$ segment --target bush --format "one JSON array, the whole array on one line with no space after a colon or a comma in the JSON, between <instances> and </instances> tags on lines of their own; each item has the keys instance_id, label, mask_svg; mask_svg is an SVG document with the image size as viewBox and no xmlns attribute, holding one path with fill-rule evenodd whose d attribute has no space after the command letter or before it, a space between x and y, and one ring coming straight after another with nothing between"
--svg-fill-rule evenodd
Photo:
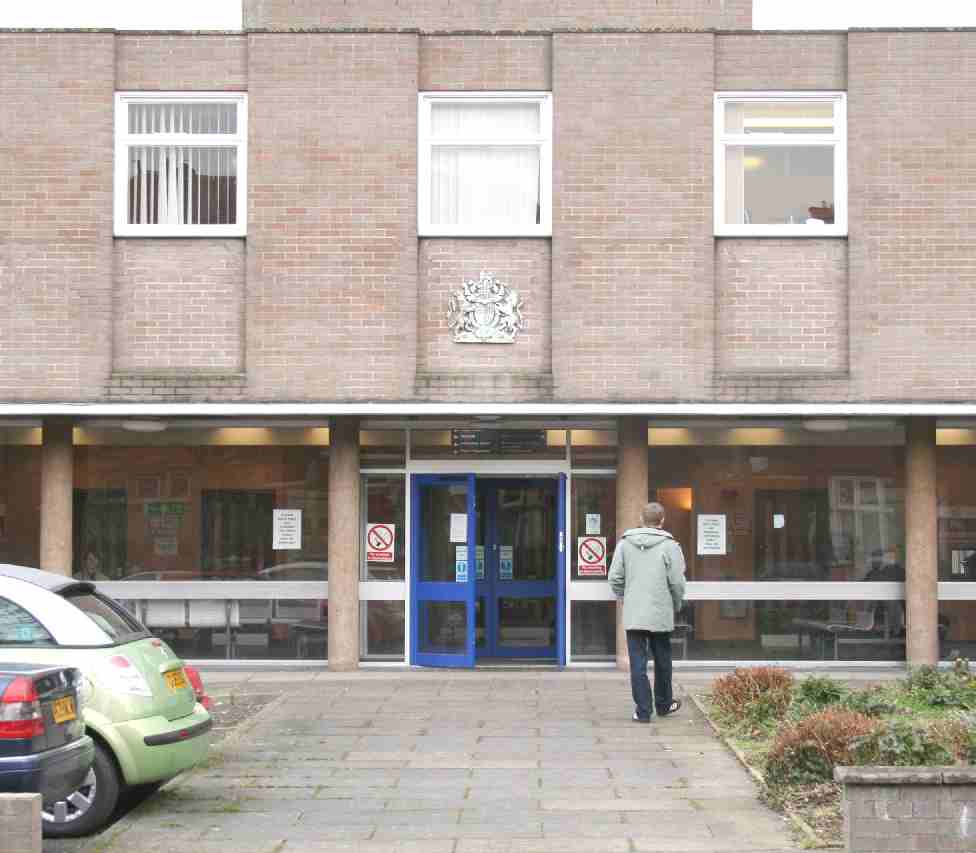
<instances>
[{"instance_id":1,"label":"bush","mask_svg":"<svg viewBox=\"0 0 976 853\"><path fill-rule=\"evenodd\" d=\"M796 688L796 698L800 703L814 709L819 709L841 703L846 697L848 692L845 687L835 680L828 677L812 676L799 681Z\"/></svg>"},{"instance_id":2,"label":"bush","mask_svg":"<svg viewBox=\"0 0 976 853\"><path fill-rule=\"evenodd\" d=\"M945 765L955 763L953 735L947 727L941 733L903 719L896 719L881 724L857 739L852 754L853 763L860 764L908 766Z\"/></svg>"},{"instance_id":3,"label":"bush","mask_svg":"<svg viewBox=\"0 0 976 853\"><path fill-rule=\"evenodd\" d=\"M914 700L935 707L952 707L966 709L976 708L976 690L967 666L965 671L960 668L941 672L936 666L925 665L911 668L905 682L905 689Z\"/></svg>"},{"instance_id":4,"label":"bush","mask_svg":"<svg viewBox=\"0 0 976 853\"><path fill-rule=\"evenodd\" d=\"M972 763L976 753L976 722L971 715L960 714L960 715L935 721L929 726L928 733L930 738L937 744L943 747L953 758L958 763Z\"/></svg>"},{"instance_id":5,"label":"bush","mask_svg":"<svg viewBox=\"0 0 976 853\"><path fill-rule=\"evenodd\" d=\"M751 668L738 668L731 673L716 680L713 689L713 699L720 710L730 717L747 723L760 724L783 718L791 704L793 689L793 676L783 668L763 666Z\"/></svg>"},{"instance_id":6,"label":"bush","mask_svg":"<svg viewBox=\"0 0 976 853\"><path fill-rule=\"evenodd\" d=\"M870 717L879 717L897 712L897 707L894 703L887 699L885 693L879 688L873 687L850 692L840 704L846 709L860 713Z\"/></svg>"},{"instance_id":7,"label":"bush","mask_svg":"<svg viewBox=\"0 0 976 853\"><path fill-rule=\"evenodd\" d=\"M853 763L855 745L879 727L879 722L863 714L832 706L784 728L776 738L766 758L767 781L773 785L827 782L832 780L834 766Z\"/></svg>"}]
</instances>

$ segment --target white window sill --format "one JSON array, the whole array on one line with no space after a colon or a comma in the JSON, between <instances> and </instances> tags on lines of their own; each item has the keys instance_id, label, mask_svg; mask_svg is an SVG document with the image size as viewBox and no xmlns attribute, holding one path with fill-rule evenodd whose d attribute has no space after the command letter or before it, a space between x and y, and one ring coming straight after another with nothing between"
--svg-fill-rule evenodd
<instances>
[{"instance_id":1,"label":"white window sill","mask_svg":"<svg viewBox=\"0 0 976 853\"><path fill-rule=\"evenodd\" d=\"M115 227L114 237L168 238L166 237L200 238L210 238L217 237L230 238L246 236L246 227L234 225L235 226L137 226Z\"/></svg>"},{"instance_id":2,"label":"white window sill","mask_svg":"<svg viewBox=\"0 0 976 853\"><path fill-rule=\"evenodd\" d=\"M509 228L445 227L426 226L418 229L418 236L422 238L429 237L468 237L472 238L527 237L552 237L552 231L550 227L519 228L515 227Z\"/></svg>"},{"instance_id":3,"label":"white window sill","mask_svg":"<svg viewBox=\"0 0 976 853\"><path fill-rule=\"evenodd\" d=\"M714 228L714 237L801 237L812 238L835 237L848 237L848 231L846 227L834 225L824 226L790 225L748 225L736 226L726 225Z\"/></svg>"}]
</instances>

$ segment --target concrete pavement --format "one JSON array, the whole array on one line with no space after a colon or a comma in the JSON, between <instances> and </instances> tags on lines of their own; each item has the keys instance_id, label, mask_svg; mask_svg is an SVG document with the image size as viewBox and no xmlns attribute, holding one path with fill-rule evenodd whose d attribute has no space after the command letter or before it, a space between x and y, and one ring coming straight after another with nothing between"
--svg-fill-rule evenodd
<instances>
[{"instance_id":1,"label":"concrete pavement","mask_svg":"<svg viewBox=\"0 0 976 853\"><path fill-rule=\"evenodd\" d=\"M153 853L165 851L268 853L355 851L369 853L614 853L618 851L746 852L798 850L787 822L758 802L752 779L714 737L690 701L679 714L643 726L632 723L628 678L614 671L466 672L368 671L350 674L205 674L208 684L227 689L226 679L235 679L241 691L280 689L283 694L226 743L207 764L171 784L86 848L104 853Z\"/></svg>"}]
</instances>

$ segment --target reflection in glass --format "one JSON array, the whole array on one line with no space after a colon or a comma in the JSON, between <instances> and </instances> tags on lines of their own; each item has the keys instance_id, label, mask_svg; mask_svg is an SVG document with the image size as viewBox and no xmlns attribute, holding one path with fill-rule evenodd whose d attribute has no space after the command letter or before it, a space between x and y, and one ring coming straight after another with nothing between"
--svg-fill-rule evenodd
<instances>
[{"instance_id":1,"label":"reflection in glass","mask_svg":"<svg viewBox=\"0 0 976 853\"><path fill-rule=\"evenodd\" d=\"M498 598L498 628L499 632L498 645L506 647L546 647L554 645L556 641L555 598L550 596L538 598Z\"/></svg>"},{"instance_id":2,"label":"reflection in glass","mask_svg":"<svg viewBox=\"0 0 976 853\"><path fill-rule=\"evenodd\" d=\"M361 580L403 580L405 576L405 562L406 524L405 508L406 478L402 475L379 475L373 474L362 477L361 493L364 506L364 514L361 520L362 536L365 541L367 524L390 524L394 531L394 546L392 562L369 559L370 549L364 540L361 544L363 566Z\"/></svg>"},{"instance_id":3,"label":"reflection in glass","mask_svg":"<svg viewBox=\"0 0 976 853\"><path fill-rule=\"evenodd\" d=\"M365 644L362 654L363 659L404 659L405 617L405 603L401 601L367 601L361 603L361 618L366 625Z\"/></svg>"},{"instance_id":4,"label":"reflection in glass","mask_svg":"<svg viewBox=\"0 0 976 853\"><path fill-rule=\"evenodd\" d=\"M574 659L604 660L614 657L616 652L616 603L612 601L572 601L571 606L571 654Z\"/></svg>"},{"instance_id":5,"label":"reflection in glass","mask_svg":"<svg viewBox=\"0 0 976 853\"><path fill-rule=\"evenodd\" d=\"M424 581L445 582L457 582L456 567L459 547L466 548L465 544L451 541L452 516L467 515L467 486L463 484L432 484L421 489L420 579Z\"/></svg>"},{"instance_id":6,"label":"reflection in glass","mask_svg":"<svg viewBox=\"0 0 976 853\"><path fill-rule=\"evenodd\" d=\"M419 651L423 653L462 654L466 652L467 634L467 606L465 602L438 601L422 601L419 608Z\"/></svg>"},{"instance_id":7,"label":"reflection in glass","mask_svg":"<svg viewBox=\"0 0 976 853\"><path fill-rule=\"evenodd\" d=\"M556 493L553 485L540 486L499 487L496 523L497 536L499 548L512 547L512 577L499 576L501 580L522 581L547 581L555 578Z\"/></svg>"}]
</instances>

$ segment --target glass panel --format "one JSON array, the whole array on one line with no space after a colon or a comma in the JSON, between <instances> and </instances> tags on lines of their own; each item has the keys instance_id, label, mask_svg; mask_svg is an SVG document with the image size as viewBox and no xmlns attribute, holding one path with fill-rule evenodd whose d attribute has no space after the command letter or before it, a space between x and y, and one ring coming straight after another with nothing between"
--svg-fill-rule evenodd
<instances>
[{"instance_id":1,"label":"glass panel","mask_svg":"<svg viewBox=\"0 0 976 853\"><path fill-rule=\"evenodd\" d=\"M91 580L101 580L117 578L123 575L127 561L127 521L126 491L121 489L89 489L74 491L73 505L74 511L73 573L75 577Z\"/></svg>"},{"instance_id":2,"label":"glass panel","mask_svg":"<svg viewBox=\"0 0 976 853\"><path fill-rule=\"evenodd\" d=\"M466 653L467 631L467 606L465 602L421 601L419 609L419 651L423 653L462 654Z\"/></svg>"},{"instance_id":3,"label":"glass panel","mask_svg":"<svg viewBox=\"0 0 976 853\"><path fill-rule=\"evenodd\" d=\"M725 103L725 132L731 134L743 133L748 134L764 133L787 134L831 134L834 130L834 102L759 101L751 102Z\"/></svg>"},{"instance_id":4,"label":"glass panel","mask_svg":"<svg viewBox=\"0 0 976 853\"><path fill-rule=\"evenodd\" d=\"M937 451L938 526L938 557L940 581L976 581L976 479L972 475L976 461L976 446L938 446ZM952 603L952 608L960 609L958 604Z\"/></svg>"},{"instance_id":5,"label":"glass panel","mask_svg":"<svg viewBox=\"0 0 976 853\"><path fill-rule=\"evenodd\" d=\"M361 618L366 626L365 645L362 655L364 659L404 659L405 605L403 601L368 601L361 604Z\"/></svg>"},{"instance_id":6,"label":"glass panel","mask_svg":"<svg viewBox=\"0 0 976 853\"><path fill-rule=\"evenodd\" d=\"M812 227L834 224L834 148L830 146L737 146L726 146L726 224L808 225Z\"/></svg>"},{"instance_id":7,"label":"glass panel","mask_svg":"<svg viewBox=\"0 0 976 853\"><path fill-rule=\"evenodd\" d=\"M227 225L236 223L237 203L237 152L235 148L172 146L130 146L128 152L129 159L128 180L128 223L163 225Z\"/></svg>"},{"instance_id":8,"label":"glass panel","mask_svg":"<svg viewBox=\"0 0 976 853\"><path fill-rule=\"evenodd\" d=\"M538 224L540 220L540 153L538 147L488 146L466 147L434 146L431 155L431 196L430 215L432 224L447 225L479 225L503 227Z\"/></svg>"},{"instance_id":9,"label":"glass panel","mask_svg":"<svg viewBox=\"0 0 976 853\"><path fill-rule=\"evenodd\" d=\"M574 659L603 659L614 658L616 651L616 603L612 601L572 601L571 606L571 652Z\"/></svg>"},{"instance_id":10,"label":"glass panel","mask_svg":"<svg viewBox=\"0 0 976 853\"><path fill-rule=\"evenodd\" d=\"M114 642L126 642L139 635L145 635L145 628L123 608L116 606L114 602L97 593L69 592L64 598L84 613Z\"/></svg>"},{"instance_id":11,"label":"glass panel","mask_svg":"<svg viewBox=\"0 0 976 853\"><path fill-rule=\"evenodd\" d=\"M571 430L571 462L573 467L590 468L612 468L616 466L617 460L617 432L608 430Z\"/></svg>"},{"instance_id":12,"label":"glass panel","mask_svg":"<svg viewBox=\"0 0 976 853\"><path fill-rule=\"evenodd\" d=\"M466 549L466 543L451 542L452 516L467 516L467 486L463 484L439 484L424 487L421 491L421 532L420 581L457 582L457 560L465 553L458 548Z\"/></svg>"},{"instance_id":13,"label":"glass panel","mask_svg":"<svg viewBox=\"0 0 976 853\"><path fill-rule=\"evenodd\" d=\"M486 617L487 609L484 596L478 596L475 601L475 631L476 647L482 649L486 647L487 641Z\"/></svg>"},{"instance_id":14,"label":"glass panel","mask_svg":"<svg viewBox=\"0 0 976 853\"><path fill-rule=\"evenodd\" d=\"M555 578L556 493L554 485L540 487L504 487L498 489L498 509L496 523L499 552L499 581L534 581L551 580ZM511 548L511 575L506 564L506 548Z\"/></svg>"},{"instance_id":15,"label":"glass panel","mask_svg":"<svg viewBox=\"0 0 976 853\"><path fill-rule=\"evenodd\" d=\"M513 598L499 597L498 602L498 645L508 647L547 647L555 644L556 624L555 612L556 606L555 598L550 596L537 598Z\"/></svg>"},{"instance_id":16,"label":"glass panel","mask_svg":"<svg viewBox=\"0 0 976 853\"><path fill-rule=\"evenodd\" d=\"M31 446L0 445L0 562L33 567L39 567L40 515L40 448Z\"/></svg>"},{"instance_id":17,"label":"glass panel","mask_svg":"<svg viewBox=\"0 0 976 853\"><path fill-rule=\"evenodd\" d=\"M406 430L362 430L360 434L360 467L364 469L373 468L395 469L404 467L406 460L405 456L406 444Z\"/></svg>"},{"instance_id":18,"label":"glass panel","mask_svg":"<svg viewBox=\"0 0 976 853\"><path fill-rule=\"evenodd\" d=\"M900 601L727 601L691 601L679 615L672 641L675 658L723 660L904 660L905 648L904 604Z\"/></svg>"},{"instance_id":19,"label":"glass panel","mask_svg":"<svg viewBox=\"0 0 976 853\"><path fill-rule=\"evenodd\" d=\"M134 103L128 105L128 132L134 134L171 133L204 134L236 134L238 105L234 103L202 103L198 102L182 103L167 103L156 102L140 104Z\"/></svg>"},{"instance_id":20,"label":"glass panel","mask_svg":"<svg viewBox=\"0 0 976 853\"><path fill-rule=\"evenodd\" d=\"M362 556L363 564L361 576L362 580L403 580L405 576L405 565L406 521L405 512L406 478L402 475L369 475L362 478L362 497L364 505ZM383 545L392 536L392 548ZM382 529L371 529L368 525L383 525Z\"/></svg>"},{"instance_id":21,"label":"glass panel","mask_svg":"<svg viewBox=\"0 0 976 853\"><path fill-rule=\"evenodd\" d=\"M580 537L591 535L606 538L606 553L611 556L616 543L616 482L615 477L578 475L573 475L571 482L572 520L569 554L571 562L572 578L606 583L606 573L600 576L585 575L580 577L578 564L579 560L578 541Z\"/></svg>"},{"instance_id":22,"label":"glass panel","mask_svg":"<svg viewBox=\"0 0 976 853\"><path fill-rule=\"evenodd\" d=\"M940 660L954 660L959 657L976 658L976 601L940 601L938 607ZM974 576L969 576L967 580L972 580Z\"/></svg>"},{"instance_id":23,"label":"glass panel","mask_svg":"<svg viewBox=\"0 0 976 853\"><path fill-rule=\"evenodd\" d=\"M539 136L541 124L539 104L522 102L502 103L447 103L434 101L431 105L431 133L434 138L507 139L523 137L530 138Z\"/></svg>"},{"instance_id":24,"label":"glass panel","mask_svg":"<svg viewBox=\"0 0 976 853\"><path fill-rule=\"evenodd\" d=\"M53 645L54 641L48 631L28 612L15 603L0 597L0 644L7 645L27 646L32 645Z\"/></svg>"}]
</instances>

